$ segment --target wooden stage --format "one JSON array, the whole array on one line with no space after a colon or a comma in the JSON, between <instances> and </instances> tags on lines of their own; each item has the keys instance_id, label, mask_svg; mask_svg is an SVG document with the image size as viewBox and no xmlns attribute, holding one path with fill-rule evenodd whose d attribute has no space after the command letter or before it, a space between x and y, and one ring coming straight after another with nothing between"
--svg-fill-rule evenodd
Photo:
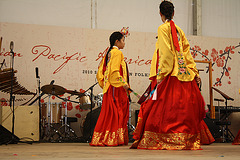
<instances>
[{"instance_id":1,"label":"wooden stage","mask_svg":"<svg viewBox=\"0 0 240 160\"><path fill-rule=\"evenodd\" d=\"M109 147L92 147L87 144L89 143L35 143L31 144L20 143L16 144L0 145L0 160L59 160L57 159L64 160L86 159L97 160L109 160L113 159L124 160L183 160L196 160L200 159L209 160L225 160L223 159L232 160L240 160L240 145L233 145L230 143L214 143L210 145L203 145L201 150L194 151L188 150L149 150L129 149L131 143L127 146Z\"/></svg>"}]
</instances>

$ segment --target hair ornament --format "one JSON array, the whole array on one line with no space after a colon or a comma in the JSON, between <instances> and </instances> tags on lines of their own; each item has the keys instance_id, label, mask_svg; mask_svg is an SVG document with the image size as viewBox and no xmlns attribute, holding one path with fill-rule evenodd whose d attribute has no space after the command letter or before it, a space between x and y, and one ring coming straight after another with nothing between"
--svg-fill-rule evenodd
<instances>
[{"instance_id":1,"label":"hair ornament","mask_svg":"<svg viewBox=\"0 0 240 160\"><path fill-rule=\"evenodd\" d=\"M123 37L126 37L130 35L129 31L129 27L123 27L120 32L125 36Z\"/></svg>"}]
</instances>

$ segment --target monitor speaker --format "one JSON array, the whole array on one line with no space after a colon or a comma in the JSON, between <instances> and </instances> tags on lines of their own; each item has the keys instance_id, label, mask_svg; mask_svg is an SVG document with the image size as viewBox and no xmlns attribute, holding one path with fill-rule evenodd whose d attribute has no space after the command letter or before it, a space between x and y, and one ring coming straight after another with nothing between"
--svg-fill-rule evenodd
<instances>
[{"instance_id":1,"label":"monitor speaker","mask_svg":"<svg viewBox=\"0 0 240 160\"><path fill-rule=\"evenodd\" d=\"M39 108L40 107L32 105L34 106L17 106L15 107L15 111L14 130L14 134L21 139L23 139L25 138L29 140L30 139L33 141L39 141ZM12 111L9 106L5 106L3 107L2 108L2 126L9 130L10 132L12 129L12 124L13 126L12 119Z\"/></svg>"},{"instance_id":2,"label":"monitor speaker","mask_svg":"<svg viewBox=\"0 0 240 160\"><path fill-rule=\"evenodd\" d=\"M19 142L19 138L13 134L11 133L13 132L11 132L1 125L0 126L0 145L5 144L12 144L16 143L15 144Z\"/></svg>"}]
</instances>

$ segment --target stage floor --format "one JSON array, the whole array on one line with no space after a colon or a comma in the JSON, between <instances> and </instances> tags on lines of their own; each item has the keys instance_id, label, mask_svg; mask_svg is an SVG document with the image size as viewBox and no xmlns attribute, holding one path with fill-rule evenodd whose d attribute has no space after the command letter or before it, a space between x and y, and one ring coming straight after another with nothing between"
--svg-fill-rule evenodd
<instances>
[{"instance_id":1,"label":"stage floor","mask_svg":"<svg viewBox=\"0 0 240 160\"><path fill-rule=\"evenodd\" d=\"M129 149L131 143L127 146L109 147L92 147L87 144L89 143L37 143L29 144L17 143L19 144L0 145L0 159L3 160L40 160L55 160L59 159L64 160L87 159L98 160L108 160L112 159L127 160L144 160L142 159L151 160L159 159L168 160L195 160L202 159L206 160L219 159L240 160L240 145L233 145L230 143L214 143L210 145L202 145L203 150L192 151L190 150L149 150Z\"/></svg>"}]
</instances>

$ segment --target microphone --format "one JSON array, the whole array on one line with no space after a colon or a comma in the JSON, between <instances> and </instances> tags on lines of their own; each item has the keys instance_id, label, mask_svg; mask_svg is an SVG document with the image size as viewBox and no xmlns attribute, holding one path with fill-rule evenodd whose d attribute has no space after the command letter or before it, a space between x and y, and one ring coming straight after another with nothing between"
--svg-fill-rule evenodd
<instances>
[{"instance_id":1,"label":"microphone","mask_svg":"<svg viewBox=\"0 0 240 160\"><path fill-rule=\"evenodd\" d=\"M52 80L50 84L50 85L54 85L53 84L55 81L56 80Z\"/></svg>"},{"instance_id":2,"label":"microphone","mask_svg":"<svg viewBox=\"0 0 240 160\"><path fill-rule=\"evenodd\" d=\"M13 50L14 46L14 42L12 40L10 43L10 47L11 53Z\"/></svg>"},{"instance_id":3,"label":"microphone","mask_svg":"<svg viewBox=\"0 0 240 160\"><path fill-rule=\"evenodd\" d=\"M35 68L36 74L36 78L39 78L38 69L38 67Z\"/></svg>"}]
</instances>

